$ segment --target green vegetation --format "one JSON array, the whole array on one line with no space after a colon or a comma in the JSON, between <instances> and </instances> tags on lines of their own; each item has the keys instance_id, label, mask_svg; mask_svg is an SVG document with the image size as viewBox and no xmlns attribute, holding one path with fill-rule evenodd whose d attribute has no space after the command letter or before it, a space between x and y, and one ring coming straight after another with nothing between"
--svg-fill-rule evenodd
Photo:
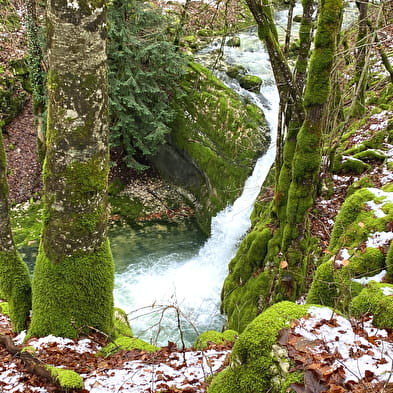
<instances>
[{"instance_id":1,"label":"green vegetation","mask_svg":"<svg viewBox=\"0 0 393 393\"><path fill-rule=\"evenodd\" d=\"M221 333L217 331L207 331L198 336L197 340L195 342L194 347L197 349L204 349L208 347L210 343L217 344L223 344L226 342L234 342L239 334L233 330L226 330Z\"/></svg>"},{"instance_id":2,"label":"green vegetation","mask_svg":"<svg viewBox=\"0 0 393 393\"><path fill-rule=\"evenodd\" d=\"M379 328L393 329L393 296L393 284L379 283L372 281L362 290L359 295L352 299L350 311L356 317L360 317L368 312L373 315L373 325Z\"/></svg>"},{"instance_id":3,"label":"green vegetation","mask_svg":"<svg viewBox=\"0 0 393 393\"><path fill-rule=\"evenodd\" d=\"M112 146L120 146L124 151L124 158L128 166L141 171L147 167L144 157L154 154L164 141L165 136L169 131L168 125L174 117L175 113L169 102L179 94L178 84L184 74L186 62L185 58L165 37L166 20L159 10L139 1L125 1L115 0L109 5L108 16L109 29L108 34L109 92L111 128L110 140Z\"/></svg>"},{"instance_id":4,"label":"green vegetation","mask_svg":"<svg viewBox=\"0 0 393 393\"><path fill-rule=\"evenodd\" d=\"M271 351L276 341L280 330L289 326L291 321L306 315L308 307L288 302L282 302L274 305L266 310L252 321L236 341L231 355L230 366L216 376L213 380L208 390L209 393L232 393L274 392L285 392L288 385L288 377L293 382L301 380L301 372L291 376L288 372L289 367L283 360L284 356L278 351Z\"/></svg>"},{"instance_id":5,"label":"green vegetation","mask_svg":"<svg viewBox=\"0 0 393 393\"><path fill-rule=\"evenodd\" d=\"M267 124L264 119L262 112L254 105L243 103L235 93L221 82L208 70L200 65L193 63L189 65L188 72L181 84L186 96L176 102L177 117L171 125L174 142L178 149L187 153L197 165L207 179L203 185L189 186L190 191L195 195L200 206L196 208L197 219L202 229L208 233L210 229L210 218L238 196L258 156L267 150L269 140Z\"/></svg>"},{"instance_id":6,"label":"green vegetation","mask_svg":"<svg viewBox=\"0 0 393 393\"><path fill-rule=\"evenodd\" d=\"M102 349L98 354L107 357L121 350L127 350L132 351L130 350L136 349L149 352L154 352L160 349L160 348L150 344L138 338L125 336L119 336L115 341L109 344Z\"/></svg>"},{"instance_id":7,"label":"green vegetation","mask_svg":"<svg viewBox=\"0 0 393 393\"><path fill-rule=\"evenodd\" d=\"M113 331L113 302L112 298L114 269L112 256L109 246L109 242L105 242L99 249L92 253L78 252L61 263L53 263L47 257L41 244L34 272L33 283L33 313L31 322L28 332L28 336L43 336L51 334L63 337L77 337L78 329L93 326L101 331L109 333Z\"/></svg>"},{"instance_id":8,"label":"green vegetation","mask_svg":"<svg viewBox=\"0 0 393 393\"><path fill-rule=\"evenodd\" d=\"M77 373L75 371L63 369L47 365L46 368L51 374L53 378L57 380L61 387L66 390L71 389L83 389L84 385L82 377Z\"/></svg>"}]
</instances>

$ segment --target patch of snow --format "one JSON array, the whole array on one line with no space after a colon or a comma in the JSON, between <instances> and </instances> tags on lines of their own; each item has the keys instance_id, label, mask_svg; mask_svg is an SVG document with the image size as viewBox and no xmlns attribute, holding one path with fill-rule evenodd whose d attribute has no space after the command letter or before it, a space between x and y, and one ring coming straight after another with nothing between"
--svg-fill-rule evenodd
<instances>
[{"instance_id":1,"label":"patch of snow","mask_svg":"<svg viewBox=\"0 0 393 393\"><path fill-rule=\"evenodd\" d=\"M51 335L45 337L31 340L29 341L29 345L34 347L37 351L38 350L47 346L53 346L54 343L60 349L69 349L79 353L94 352L98 351L102 348L93 343L90 339L81 339L76 342L73 340L66 338L58 337Z\"/></svg>"},{"instance_id":2,"label":"patch of snow","mask_svg":"<svg viewBox=\"0 0 393 393\"><path fill-rule=\"evenodd\" d=\"M384 292L382 293L386 296L390 296L393 295L393 288L389 287L381 287L383 288L379 288Z\"/></svg>"},{"instance_id":3,"label":"patch of snow","mask_svg":"<svg viewBox=\"0 0 393 393\"><path fill-rule=\"evenodd\" d=\"M375 232L367 239L366 246L368 247L377 248L381 246L387 245L393 238L393 232Z\"/></svg>"},{"instance_id":4,"label":"patch of snow","mask_svg":"<svg viewBox=\"0 0 393 393\"><path fill-rule=\"evenodd\" d=\"M357 279L352 279L353 282L356 282L361 284L364 286L366 286L370 281L381 282L382 282L382 280L386 274L387 272L386 270L382 270L381 272L373 276L366 277L362 277Z\"/></svg>"},{"instance_id":5,"label":"patch of snow","mask_svg":"<svg viewBox=\"0 0 393 393\"><path fill-rule=\"evenodd\" d=\"M121 389L130 393L137 393L166 390L170 387L180 387L184 389L188 387L195 387L195 383L201 383L210 375L218 370L222 365L229 351L206 350L204 353L200 351L193 351L185 352L185 363L183 358L183 354L172 353L169 357L167 363L150 364L139 361L126 362L121 369L97 370L88 375L81 375L84 379L86 389L93 393L103 393L117 391ZM202 391L202 388L195 391Z\"/></svg>"},{"instance_id":6,"label":"patch of snow","mask_svg":"<svg viewBox=\"0 0 393 393\"><path fill-rule=\"evenodd\" d=\"M376 188L367 188L367 190L371 191L376 197L377 198L383 198L383 200L378 203L371 201L366 202L366 205L372 210L373 210L376 217L379 218L385 217L387 215L383 212L382 208L385 204L390 202L393 203L393 192L386 192L380 189Z\"/></svg>"},{"instance_id":7,"label":"patch of snow","mask_svg":"<svg viewBox=\"0 0 393 393\"><path fill-rule=\"evenodd\" d=\"M322 340L322 344L318 346L309 348L311 352L322 353L327 350L331 353L337 354L336 359L331 368L335 370L343 366L346 381L355 380L360 380L365 377L366 371L374 373L376 380L381 381L387 380L391 376L393 353L393 344L381 339L388 336L386 330L377 330L372 326L371 321L363 322L362 328L367 336L373 336L373 340L368 340L364 337L357 334L350 320L347 319L335 313L330 309L326 307L319 307L311 306L308 311L310 316L299 320L299 324L294 329L295 333L300 335L311 341L318 340ZM356 356L352 355L356 352Z\"/></svg>"}]
</instances>

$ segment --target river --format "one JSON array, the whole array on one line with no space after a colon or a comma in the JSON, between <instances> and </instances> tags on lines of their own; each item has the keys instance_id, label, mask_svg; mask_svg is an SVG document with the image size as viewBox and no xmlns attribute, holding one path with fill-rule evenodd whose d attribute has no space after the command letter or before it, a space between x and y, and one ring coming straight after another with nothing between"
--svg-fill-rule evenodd
<instances>
[{"instance_id":1,"label":"river","mask_svg":"<svg viewBox=\"0 0 393 393\"><path fill-rule=\"evenodd\" d=\"M278 94L267 54L254 29L249 29L238 34L241 40L240 48L224 46L224 58L226 63L233 65L242 65L252 74L262 77L263 83L259 94L250 93L239 86L238 82L229 78L222 72L216 72L217 76L241 95L246 96L263 110L270 127L272 142L266 154L257 161L253 172L246 183L242 194L237 200L212 219L210 238L204 239L196 227L189 223L182 227L153 226L139 233L131 229L123 229L121 233L112 231L111 237L112 247L116 263L115 292L115 303L127 312L135 335L153 343L165 345L168 340L191 345L198 333L211 329L222 330L224 319L219 310L221 288L226 275L228 264L236 252L238 245L250 226L250 215L261 186L274 160L278 101ZM200 61L220 45L217 41L200 52ZM275 16L281 25L285 25L286 21L285 10Z\"/></svg>"}]
</instances>

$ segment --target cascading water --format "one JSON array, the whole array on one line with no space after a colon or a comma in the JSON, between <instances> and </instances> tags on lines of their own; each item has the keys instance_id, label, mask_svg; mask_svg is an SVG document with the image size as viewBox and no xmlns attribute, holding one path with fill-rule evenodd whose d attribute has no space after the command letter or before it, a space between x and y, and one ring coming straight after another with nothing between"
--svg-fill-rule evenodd
<instances>
[{"instance_id":1,"label":"cascading water","mask_svg":"<svg viewBox=\"0 0 393 393\"><path fill-rule=\"evenodd\" d=\"M233 204L222 211L212 219L211 236L198 251L198 242L189 245L187 253L179 249L171 250L166 255L144 254L136 261L130 261L127 269L117 273L115 281L115 303L128 313L134 334L146 340L163 345L169 340L179 342L179 325L182 329L184 342L188 345L192 344L198 332L213 329L220 330L224 322L219 310L221 288L227 272L227 266L234 254L241 239L250 227L250 215L255 199L275 157L275 137L277 119L278 97L267 53L255 32L251 30L240 33L241 48L224 47L224 58L227 63L244 66L250 73L262 77L263 83L260 94L254 94L241 89L237 82L226 77L224 73L218 75L223 81L240 94L247 97L263 109L272 133L272 142L266 154L257 161L253 173L247 181L242 194ZM202 52L202 56L218 47L213 44ZM278 14L279 21L285 24L285 11ZM113 247L116 259L116 247Z\"/></svg>"}]
</instances>

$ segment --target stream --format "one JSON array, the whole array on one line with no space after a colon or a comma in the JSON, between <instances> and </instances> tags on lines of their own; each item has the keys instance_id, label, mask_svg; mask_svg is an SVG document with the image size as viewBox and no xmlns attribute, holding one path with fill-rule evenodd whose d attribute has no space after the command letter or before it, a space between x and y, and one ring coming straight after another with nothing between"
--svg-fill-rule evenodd
<instances>
[{"instance_id":1,"label":"stream","mask_svg":"<svg viewBox=\"0 0 393 393\"><path fill-rule=\"evenodd\" d=\"M116 264L115 291L115 304L127 312L134 334L150 342L165 346L168 340L189 346L193 344L197 335L206 330L221 330L225 321L219 311L221 287L227 274L228 264L233 257L242 238L250 227L250 215L261 186L274 160L278 101L279 101L268 56L254 29L249 29L239 33L241 44L239 48L224 46L223 58L228 65L241 65L247 69L248 73L262 77L263 83L259 94L251 93L241 88L236 80L231 79L222 72L215 72L220 79L239 94L258 105L263 111L271 129L272 142L266 154L258 160L251 176L246 181L242 195L233 203L211 220L211 237L206 240L191 222L184 227L172 227L152 226L147 233L137 233L130 229L124 229L120 232L111 232L111 242ZM218 41L201 51L196 60L204 64L210 53L220 46ZM280 24L286 26L286 11L277 13L277 18Z\"/></svg>"}]
</instances>

